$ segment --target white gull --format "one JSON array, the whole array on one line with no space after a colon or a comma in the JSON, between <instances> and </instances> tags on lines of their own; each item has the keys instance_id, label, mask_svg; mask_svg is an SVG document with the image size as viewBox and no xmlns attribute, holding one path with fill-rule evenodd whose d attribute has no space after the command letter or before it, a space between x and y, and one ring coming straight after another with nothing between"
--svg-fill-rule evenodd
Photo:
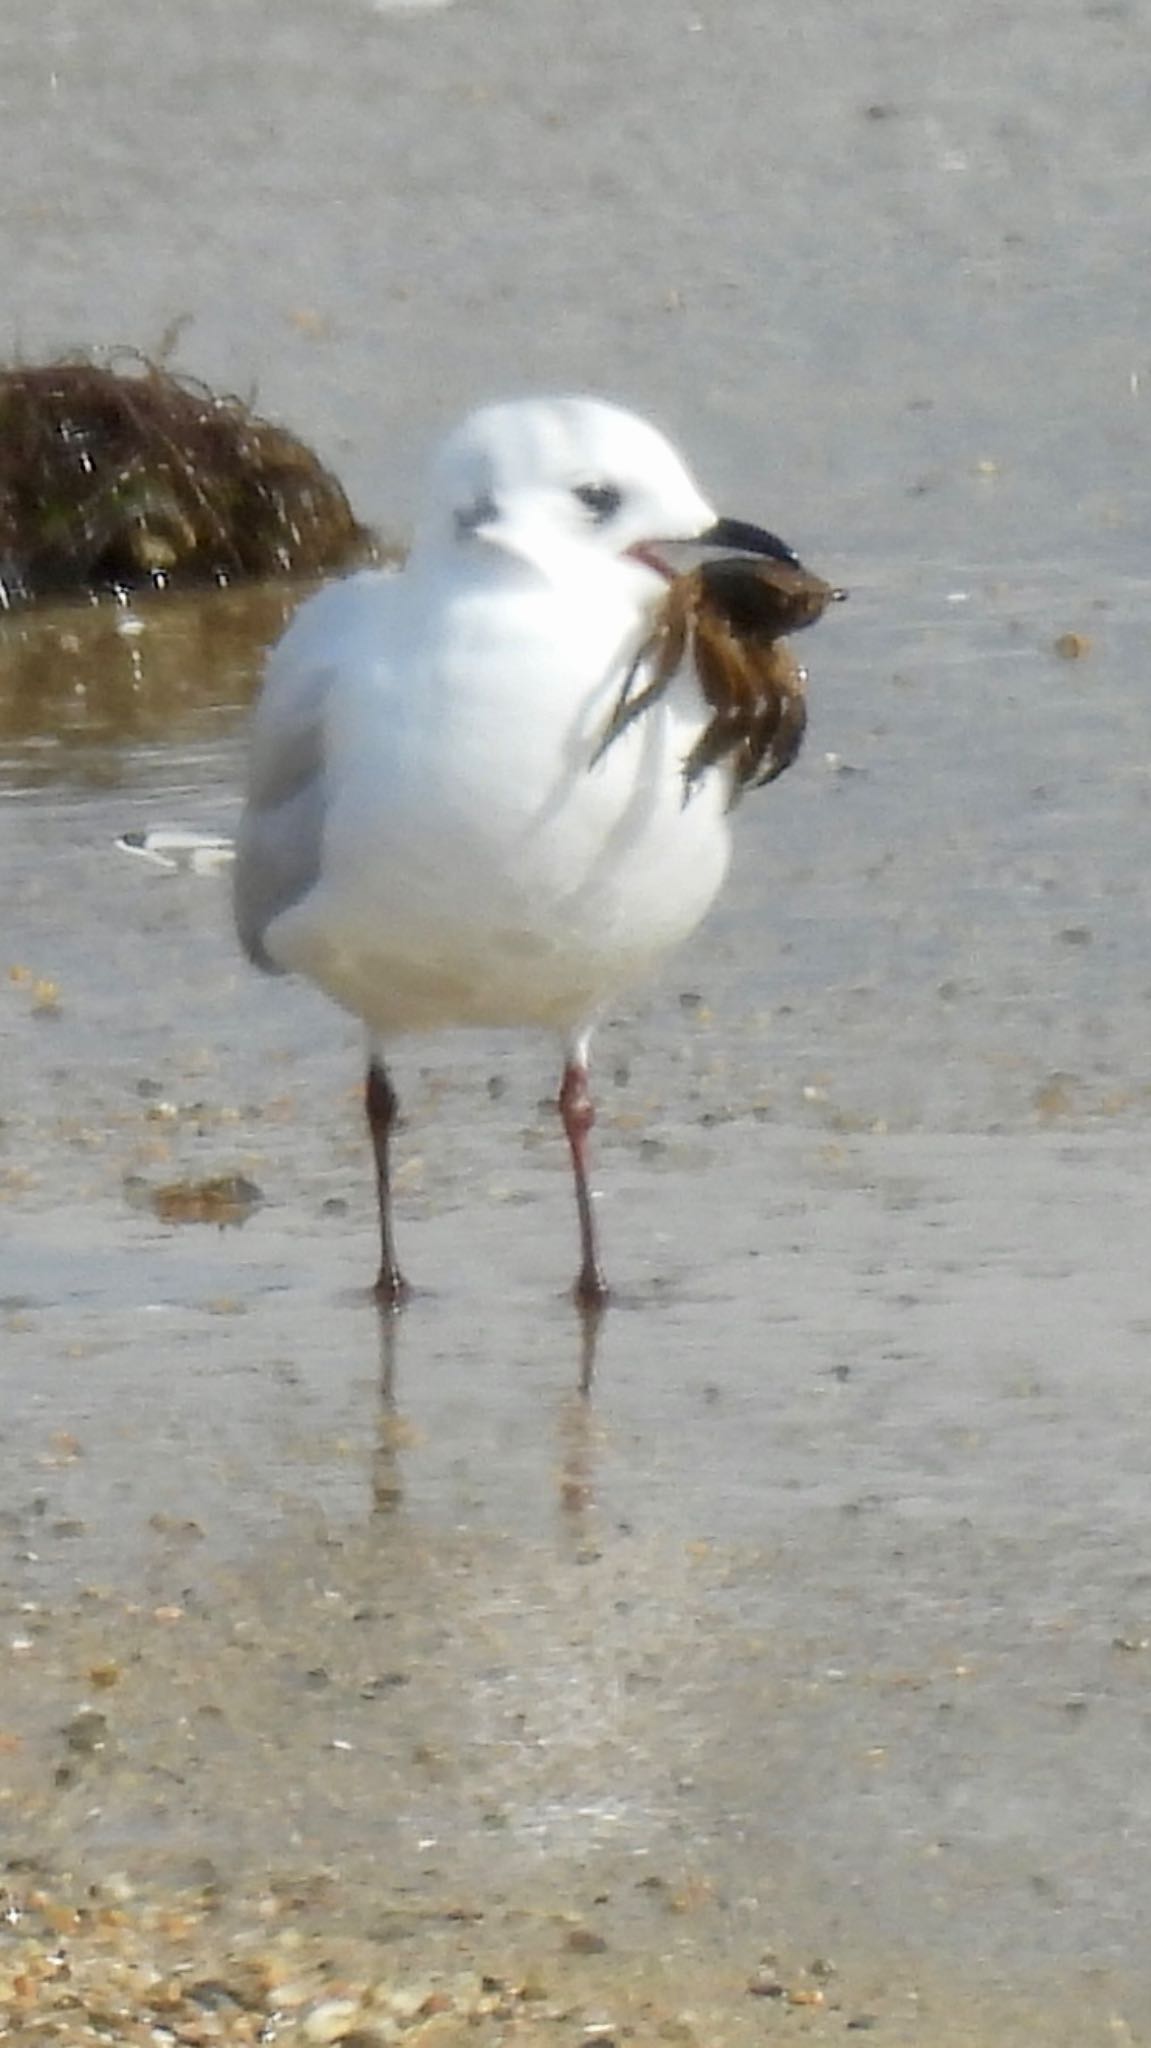
<instances>
[{"instance_id":1,"label":"white gull","mask_svg":"<svg viewBox=\"0 0 1151 2048\"><path fill-rule=\"evenodd\" d=\"M402 574L361 572L306 601L272 655L252 726L246 805L237 842L234 907L242 945L261 969L303 973L369 1029L366 1105L377 1169L381 1238L378 1299L396 1305L406 1294L392 1235L388 1156L398 1106L384 1057L399 1036L448 1026L539 1027L561 1037L564 1063L559 1105L572 1159L581 1235L576 1299L593 1310L606 1299L587 1175L589 1038L605 1007L693 931L720 888L730 856L731 765L711 767L685 802L683 764L710 715L689 664L654 705L601 751L604 732L665 585L660 545L689 540L795 560L770 533L716 516L673 447L649 423L603 401L574 397L511 401L478 410L449 435L434 462L412 551Z\"/></svg>"}]
</instances>

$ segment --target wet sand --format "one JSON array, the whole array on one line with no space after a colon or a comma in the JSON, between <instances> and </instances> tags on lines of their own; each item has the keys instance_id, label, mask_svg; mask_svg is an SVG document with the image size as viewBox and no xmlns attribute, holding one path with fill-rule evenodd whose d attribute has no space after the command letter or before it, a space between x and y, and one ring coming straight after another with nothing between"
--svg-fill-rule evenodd
<instances>
[{"instance_id":1,"label":"wet sand","mask_svg":"<svg viewBox=\"0 0 1151 2048\"><path fill-rule=\"evenodd\" d=\"M188 366L247 385L337 463L367 518L402 528L422 446L461 401L531 382L591 384L664 415L732 511L769 518L853 595L809 640L814 728L801 765L742 811L737 872L706 932L599 1039L602 1222L619 1295L591 1362L564 1294L575 1243L547 1046L479 1036L404 1048L400 1228L419 1299L382 1333L364 1291L374 1248L354 1030L307 989L260 981L234 955L223 879L158 872L114 850L123 829L167 820L226 829L234 817L243 703L287 595L5 620L0 635L0 827L4 860L0 1512L0 1842L20 1920L0 1942L61 1940L53 1915L107 1910L117 1940L209 1981L286 1937L257 2003L203 2007L201 2039L296 2038L339 1989L502 1980L507 2009L479 2011L479 1990L402 2020L413 2039L776 2039L1109 2044L1148 2039L1146 1726L1151 1594L1145 1563L1148 1350L1146 577L1141 212L1126 174L1133 16L1108 5L1051 23L1037 6L934 29L917 13L812 9L767 55L759 11L567 10L569 41L519 0L389 15L366 6L160 10L141 97L113 34L61 0L42 32L21 0L6 17L11 207L0 241L27 290L24 347L141 340L194 303ZM162 1184L234 1172L264 1197L242 1229L161 1222L148 1198ZM77 1983L109 1931L67 1922ZM284 1954L300 1957L301 1999L275 2006ZM24 166L37 137L52 173L39 189ZM481 146L488 182L460 190Z\"/></svg>"}]
</instances>

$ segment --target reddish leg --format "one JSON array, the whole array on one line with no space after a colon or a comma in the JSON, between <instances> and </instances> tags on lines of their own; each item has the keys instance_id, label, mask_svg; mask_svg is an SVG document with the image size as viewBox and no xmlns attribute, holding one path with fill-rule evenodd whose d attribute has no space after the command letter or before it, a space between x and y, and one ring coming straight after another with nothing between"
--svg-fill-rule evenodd
<instances>
[{"instance_id":1,"label":"reddish leg","mask_svg":"<svg viewBox=\"0 0 1151 2048\"><path fill-rule=\"evenodd\" d=\"M585 1061L572 1057L565 1066L558 1104L571 1154L580 1233L581 1263L574 1290L577 1303L586 1310L601 1310L608 1300L608 1288L600 1265L592 1201L587 1178L588 1138L595 1121L595 1111L588 1090L588 1071Z\"/></svg>"},{"instance_id":2,"label":"reddish leg","mask_svg":"<svg viewBox=\"0 0 1151 2048\"><path fill-rule=\"evenodd\" d=\"M398 1101L385 1065L374 1057L369 1062L365 1092L365 1104L375 1161L380 1226L381 1264L374 1290L378 1303L389 1308L399 1308L408 1297L409 1288L398 1268L392 1226L390 1179L390 1142L398 1114Z\"/></svg>"}]
</instances>

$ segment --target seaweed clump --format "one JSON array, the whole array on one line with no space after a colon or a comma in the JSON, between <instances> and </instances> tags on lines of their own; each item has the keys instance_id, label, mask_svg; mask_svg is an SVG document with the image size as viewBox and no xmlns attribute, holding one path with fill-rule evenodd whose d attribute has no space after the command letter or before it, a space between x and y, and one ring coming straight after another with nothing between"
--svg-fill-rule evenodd
<instances>
[{"instance_id":1,"label":"seaweed clump","mask_svg":"<svg viewBox=\"0 0 1151 2048\"><path fill-rule=\"evenodd\" d=\"M257 415L248 405L136 354L126 353L107 366L83 358L0 370L0 607L41 597L320 574L374 558L374 536L356 521L340 483L295 435Z\"/></svg>"}]
</instances>

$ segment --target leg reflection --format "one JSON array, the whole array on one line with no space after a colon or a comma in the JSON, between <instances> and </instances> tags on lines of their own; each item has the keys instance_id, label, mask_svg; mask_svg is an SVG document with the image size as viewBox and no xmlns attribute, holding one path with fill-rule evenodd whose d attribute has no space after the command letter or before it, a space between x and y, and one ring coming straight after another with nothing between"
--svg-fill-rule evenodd
<instances>
[{"instance_id":1,"label":"leg reflection","mask_svg":"<svg viewBox=\"0 0 1151 2048\"><path fill-rule=\"evenodd\" d=\"M598 1354L598 1348L606 1304L606 1299L597 1303L580 1303L577 1308L580 1335L577 1392L584 1397L590 1397L594 1380Z\"/></svg>"},{"instance_id":2,"label":"leg reflection","mask_svg":"<svg viewBox=\"0 0 1151 2048\"><path fill-rule=\"evenodd\" d=\"M600 1335L604 1320L604 1305L578 1308L575 1385L564 1401L560 1419L559 1503L565 1514L576 1516L595 1504L593 1481L596 1432L590 1398L594 1384ZM393 1515L405 1505L403 1454L414 1442L412 1426L398 1407L399 1357L405 1337L405 1318L397 1315L391 1304L381 1303L377 1317L380 1364L378 1421L371 1470L372 1515Z\"/></svg>"},{"instance_id":3,"label":"leg reflection","mask_svg":"<svg viewBox=\"0 0 1151 2048\"><path fill-rule=\"evenodd\" d=\"M377 1319L380 1345L380 1405L371 1481L373 1514L393 1514L402 1506L404 1497L401 1453L408 1438L407 1426L398 1411L396 1391L401 1322L391 1305L381 1303Z\"/></svg>"},{"instance_id":4,"label":"leg reflection","mask_svg":"<svg viewBox=\"0 0 1151 2048\"><path fill-rule=\"evenodd\" d=\"M577 1381L574 1394L565 1400L559 1419L559 1506L576 1531L581 1530L582 1516L596 1505L594 1482L597 1430L590 1399L595 1375L599 1339L604 1317L605 1303L580 1305L578 1313L579 1336Z\"/></svg>"}]
</instances>

